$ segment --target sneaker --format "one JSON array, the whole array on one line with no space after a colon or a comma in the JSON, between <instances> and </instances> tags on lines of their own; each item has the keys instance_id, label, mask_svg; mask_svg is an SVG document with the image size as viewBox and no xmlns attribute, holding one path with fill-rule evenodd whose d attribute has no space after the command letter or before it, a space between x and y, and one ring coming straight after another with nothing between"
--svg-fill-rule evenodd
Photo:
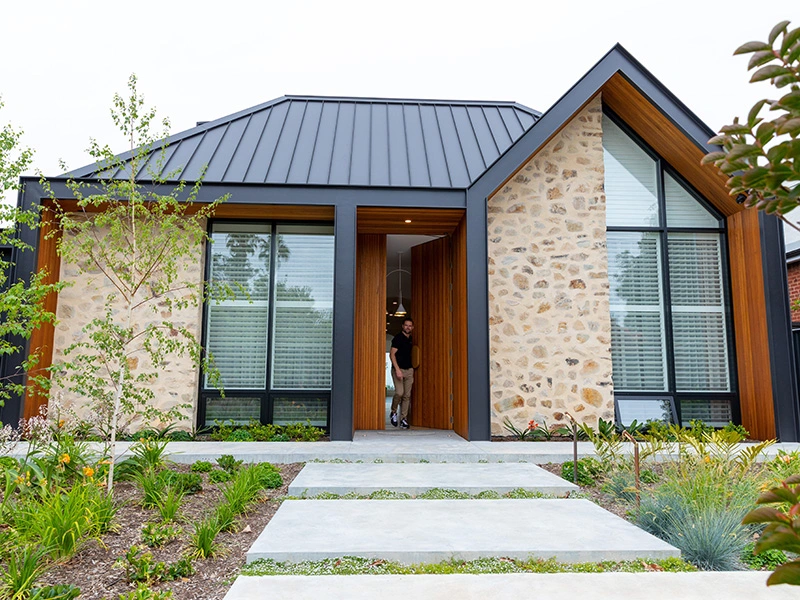
<instances>
[{"instance_id":1,"label":"sneaker","mask_svg":"<svg viewBox=\"0 0 800 600\"><path fill-rule=\"evenodd\" d=\"M396 427L398 426L398 421L397 416L395 413L391 413L390 417L390 421L393 426Z\"/></svg>"},{"instance_id":2,"label":"sneaker","mask_svg":"<svg viewBox=\"0 0 800 600\"><path fill-rule=\"evenodd\" d=\"M407 420L404 419L400 422L400 426L404 429L409 429L409 425L407 421Z\"/></svg>"}]
</instances>

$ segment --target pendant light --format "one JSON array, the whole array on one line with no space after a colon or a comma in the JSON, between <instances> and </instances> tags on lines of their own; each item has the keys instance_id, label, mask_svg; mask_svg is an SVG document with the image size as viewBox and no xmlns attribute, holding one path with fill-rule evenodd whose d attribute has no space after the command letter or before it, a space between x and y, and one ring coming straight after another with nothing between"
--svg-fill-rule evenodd
<instances>
[{"instance_id":1,"label":"pendant light","mask_svg":"<svg viewBox=\"0 0 800 600\"><path fill-rule=\"evenodd\" d=\"M403 270L401 261L403 252L399 250L398 255L398 277L399 289L398 304L397 308L394 313L394 317L405 317L407 313L402 301L402 274Z\"/></svg>"}]
</instances>

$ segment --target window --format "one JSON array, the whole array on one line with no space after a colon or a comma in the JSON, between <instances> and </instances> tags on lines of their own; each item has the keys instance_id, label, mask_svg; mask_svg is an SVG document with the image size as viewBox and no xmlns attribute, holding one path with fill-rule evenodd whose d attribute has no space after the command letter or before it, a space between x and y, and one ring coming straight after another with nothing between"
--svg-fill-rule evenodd
<instances>
[{"instance_id":1,"label":"window","mask_svg":"<svg viewBox=\"0 0 800 600\"><path fill-rule=\"evenodd\" d=\"M225 397L215 390L207 375L203 382L200 423L212 425L216 420L242 422L253 420L280 423L309 420L315 425L326 427L331 384L333 289L333 227L316 225L214 222L212 226L207 275L217 292L206 308L205 345L220 375Z\"/></svg>"},{"instance_id":2,"label":"window","mask_svg":"<svg viewBox=\"0 0 800 600\"><path fill-rule=\"evenodd\" d=\"M603 122L608 258L612 336L611 345L615 396L620 400L637 398L637 407L648 394L662 402L665 397L673 400L679 420L701 419L712 425L723 425L736 416L738 404L732 385L732 359L727 288L724 221L704 200L679 179L661 159L642 145L609 115L604 115Z\"/></svg>"}]
</instances>

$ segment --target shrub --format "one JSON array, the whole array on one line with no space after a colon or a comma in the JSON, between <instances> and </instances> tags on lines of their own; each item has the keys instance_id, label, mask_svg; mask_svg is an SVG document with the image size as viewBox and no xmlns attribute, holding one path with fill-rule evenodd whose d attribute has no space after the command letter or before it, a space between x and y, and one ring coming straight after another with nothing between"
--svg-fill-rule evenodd
<instances>
[{"instance_id":1,"label":"shrub","mask_svg":"<svg viewBox=\"0 0 800 600\"><path fill-rule=\"evenodd\" d=\"M161 522L163 523L147 523L143 526L141 534L143 542L149 547L160 547L169 542L177 538L181 532L180 528L169 523Z\"/></svg>"},{"instance_id":2,"label":"shrub","mask_svg":"<svg viewBox=\"0 0 800 600\"><path fill-rule=\"evenodd\" d=\"M254 441L253 437L249 431L245 429L235 429L224 441L241 442Z\"/></svg>"},{"instance_id":3,"label":"shrub","mask_svg":"<svg viewBox=\"0 0 800 600\"><path fill-rule=\"evenodd\" d=\"M313 426L309 423L291 423L283 426L283 433L289 436L292 441L317 441L323 437L325 433L323 429Z\"/></svg>"},{"instance_id":4,"label":"shrub","mask_svg":"<svg viewBox=\"0 0 800 600\"><path fill-rule=\"evenodd\" d=\"M29 545L13 550L8 557L6 569L0 580L0 597L14 600L27 598L33 586L45 571L47 567L45 560L48 552L45 547L37 547Z\"/></svg>"},{"instance_id":5,"label":"shrub","mask_svg":"<svg viewBox=\"0 0 800 600\"><path fill-rule=\"evenodd\" d=\"M202 476L198 473L185 473L168 470L164 470L158 475L163 483L164 487L170 486L183 494L194 494L202 491Z\"/></svg>"},{"instance_id":6,"label":"shrub","mask_svg":"<svg viewBox=\"0 0 800 600\"><path fill-rule=\"evenodd\" d=\"M190 468L192 472L210 472L213 468L212 462L199 460L193 463Z\"/></svg>"},{"instance_id":7,"label":"shrub","mask_svg":"<svg viewBox=\"0 0 800 600\"><path fill-rule=\"evenodd\" d=\"M237 460L231 455L221 455L216 461L220 468L232 474L239 470L244 461L240 460Z\"/></svg>"},{"instance_id":8,"label":"shrub","mask_svg":"<svg viewBox=\"0 0 800 600\"><path fill-rule=\"evenodd\" d=\"M591 486L595 484L597 478L603 471L602 465L595 459L588 457L578 460L578 484L585 486ZM574 482L574 463L571 461L562 464L561 477L567 481Z\"/></svg>"},{"instance_id":9,"label":"shrub","mask_svg":"<svg viewBox=\"0 0 800 600\"><path fill-rule=\"evenodd\" d=\"M61 584L32 589L29 600L72 600L80 596L81 590L76 586L69 584Z\"/></svg>"},{"instance_id":10,"label":"shrub","mask_svg":"<svg viewBox=\"0 0 800 600\"><path fill-rule=\"evenodd\" d=\"M234 476L229 472L221 469L217 469L209 472L209 481L212 483L222 483L230 481Z\"/></svg>"},{"instance_id":11,"label":"shrub","mask_svg":"<svg viewBox=\"0 0 800 600\"><path fill-rule=\"evenodd\" d=\"M283 483L283 482L280 472L271 463L259 463L250 467L256 471L258 479L261 488L268 489L275 489L280 487Z\"/></svg>"},{"instance_id":12,"label":"shrub","mask_svg":"<svg viewBox=\"0 0 800 600\"><path fill-rule=\"evenodd\" d=\"M194 568L189 558L183 558L171 564L154 560L152 553L143 551L139 547L134 545L128 551L125 556L117 559L115 565L124 569L128 581L149 583L155 581L170 581L194 574Z\"/></svg>"},{"instance_id":13,"label":"shrub","mask_svg":"<svg viewBox=\"0 0 800 600\"><path fill-rule=\"evenodd\" d=\"M752 542L746 545L743 551L741 558L742 562L747 565L750 569L759 570L774 570L781 565L789 560L784 552L774 549L765 550L757 554L754 551L756 545Z\"/></svg>"}]
</instances>

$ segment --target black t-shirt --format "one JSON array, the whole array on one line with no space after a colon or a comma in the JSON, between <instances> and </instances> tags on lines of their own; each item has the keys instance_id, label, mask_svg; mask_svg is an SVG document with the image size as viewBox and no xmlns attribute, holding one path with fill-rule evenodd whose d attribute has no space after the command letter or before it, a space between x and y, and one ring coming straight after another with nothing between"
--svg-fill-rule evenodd
<instances>
[{"instance_id":1,"label":"black t-shirt","mask_svg":"<svg viewBox=\"0 0 800 600\"><path fill-rule=\"evenodd\" d=\"M396 356L397 365L402 369L408 369L412 368L411 355L411 351L413 343L411 337L412 336L406 337L401 331L392 339L392 347L397 349Z\"/></svg>"}]
</instances>

